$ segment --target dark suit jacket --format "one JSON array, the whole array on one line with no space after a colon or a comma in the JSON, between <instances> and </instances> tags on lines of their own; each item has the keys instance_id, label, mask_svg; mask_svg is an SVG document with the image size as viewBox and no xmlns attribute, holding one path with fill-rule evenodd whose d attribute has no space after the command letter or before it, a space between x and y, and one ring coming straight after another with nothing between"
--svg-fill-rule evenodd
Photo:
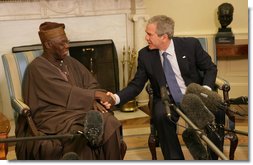
<instances>
[{"instance_id":1,"label":"dark suit jacket","mask_svg":"<svg viewBox=\"0 0 253 165\"><path fill-rule=\"evenodd\" d=\"M197 38L182 38L174 37L173 40L178 63L180 70L186 86L187 86L191 83L197 83L202 85L206 85L212 88L214 88L216 76L217 76L217 69L216 65L212 62L211 58L207 52L205 52ZM166 79L163 70L160 58L158 49L150 50L147 46L140 50L138 56L138 63L137 70L135 76L131 82L129 83L127 87L117 93L120 98L120 104L123 104L137 96L141 92L144 87L146 82L149 80L154 93L154 99L160 98L160 86L166 86ZM200 71L203 73L201 75Z\"/></svg>"}]
</instances>

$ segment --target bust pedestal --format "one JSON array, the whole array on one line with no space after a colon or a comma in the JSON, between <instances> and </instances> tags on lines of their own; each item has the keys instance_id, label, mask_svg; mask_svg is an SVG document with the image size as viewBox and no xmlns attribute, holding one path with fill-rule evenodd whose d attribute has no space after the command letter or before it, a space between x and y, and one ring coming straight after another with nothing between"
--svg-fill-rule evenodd
<instances>
[{"instance_id":1,"label":"bust pedestal","mask_svg":"<svg viewBox=\"0 0 253 165\"><path fill-rule=\"evenodd\" d=\"M234 44L235 41L234 36L232 32L231 28L219 28L218 33L216 35L215 40L217 44L221 43L222 44Z\"/></svg>"}]
</instances>

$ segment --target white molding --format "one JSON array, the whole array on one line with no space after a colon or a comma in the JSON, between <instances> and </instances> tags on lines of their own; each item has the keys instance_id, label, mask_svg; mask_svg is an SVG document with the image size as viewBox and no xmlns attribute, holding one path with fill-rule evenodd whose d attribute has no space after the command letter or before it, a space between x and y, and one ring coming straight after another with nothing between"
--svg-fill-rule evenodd
<instances>
[{"instance_id":1,"label":"white molding","mask_svg":"<svg viewBox=\"0 0 253 165\"><path fill-rule=\"evenodd\" d=\"M54 18L88 16L105 15L116 14L129 13L133 12L134 13L145 12L145 8L144 5L143 0L131 0L133 1L125 0L39 0L35 1L18 1L0 2L0 20L22 20L33 19Z\"/></svg>"}]
</instances>

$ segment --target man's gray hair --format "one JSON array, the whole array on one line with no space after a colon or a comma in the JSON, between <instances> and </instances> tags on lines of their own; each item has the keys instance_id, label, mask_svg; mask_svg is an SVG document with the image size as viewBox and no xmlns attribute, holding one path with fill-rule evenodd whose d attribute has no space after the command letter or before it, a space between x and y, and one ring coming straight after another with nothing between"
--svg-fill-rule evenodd
<instances>
[{"instance_id":1,"label":"man's gray hair","mask_svg":"<svg viewBox=\"0 0 253 165\"><path fill-rule=\"evenodd\" d=\"M174 29L175 23L173 19L164 15L157 15L152 17L148 20L148 24L156 24L157 28L156 32L158 36L160 36L164 34L167 34L170 39L173 37L174 33Z\"/></svg>"}]
</instances>

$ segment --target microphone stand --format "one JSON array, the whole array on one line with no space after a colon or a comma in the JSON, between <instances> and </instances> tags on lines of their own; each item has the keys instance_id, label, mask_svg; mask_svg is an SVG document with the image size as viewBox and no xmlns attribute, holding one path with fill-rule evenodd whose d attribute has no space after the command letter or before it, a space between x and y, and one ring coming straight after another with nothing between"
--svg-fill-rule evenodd
<instances>
[{"instance_id":1,"label":"microphone stand","mask_svg":"<svg viewBox=\"0 0 253 165\"><path fill-rule=\"evenodd\" d=\"M178 108L175 106L174 105L174 109L190 126L195 130L196 130L197 133L202 140L206 142L206 143L220 158L224 160L230 160L223 154L225 153L221 152L217 146L213 144L213 142L201 131L200 130L184 113Z\"/></svg>"},{"instance_id":2,"label":"microphone stand","mask_svg":"<svg viewBox=\"0 0 253 165\"><path fill-rule=\"evenodd\" d=\"M248 132L237 130L234 129L232 130L224 127L223 129L226 131L238 134L246 136L248 136Z\"/></svg>"},{"instance_id":3,"label":"microphone stand","mask_svg":"<svg viewBox=\"0 0 253 165\"><path fill-rule=\"evenodd\" d=\"M166 115L169 119L170 121L171 119L171 112L174 108L174 104L171 104L171 101L169 97L167 92L169 92L165 86L161 86L160 89L161 99L165 109Z\"/></svg>"},{"instance_id":4,"label":"microphone stand","mask_svg":"<svg viewBox=\"0 0 253 165\"><path fill-rule=\"evenodd\" d=\"M66 138L73 139L74 137L83 135L82 131L79 131L75 134L71 134L55 135L47 135L35 136L21 137L13 138L1 139L0 137L0 143L18 142L19 141L29 141L33 140L31 141L38 140L45 140L60 139Z\"/></svg>"}]
</instances>

